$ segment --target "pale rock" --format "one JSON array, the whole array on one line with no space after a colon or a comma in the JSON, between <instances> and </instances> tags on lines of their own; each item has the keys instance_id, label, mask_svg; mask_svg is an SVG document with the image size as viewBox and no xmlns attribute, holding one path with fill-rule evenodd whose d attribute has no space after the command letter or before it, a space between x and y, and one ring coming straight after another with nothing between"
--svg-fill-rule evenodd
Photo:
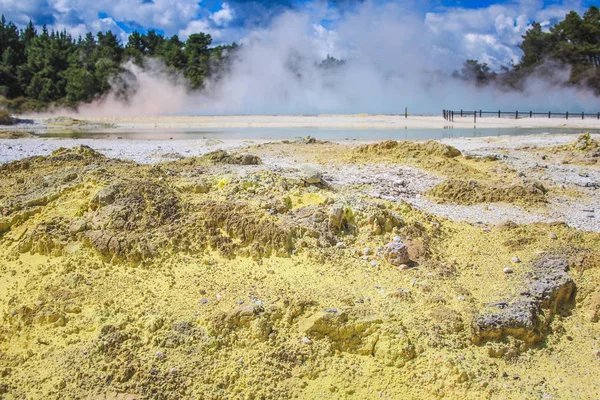
<instances>
[{"instance_id":1,"label":"pale rock","mask_svg":"<svg viewBox=\"0 0 600 400\"><path fill-rule=\"evenodd\" d=\"M398 266L405 264L410 262L408 251L408 247L404 244L400 242L395 241L387 244L384 249L384 257L386 261L393 265Z\"/></svg>"}]
</instances>

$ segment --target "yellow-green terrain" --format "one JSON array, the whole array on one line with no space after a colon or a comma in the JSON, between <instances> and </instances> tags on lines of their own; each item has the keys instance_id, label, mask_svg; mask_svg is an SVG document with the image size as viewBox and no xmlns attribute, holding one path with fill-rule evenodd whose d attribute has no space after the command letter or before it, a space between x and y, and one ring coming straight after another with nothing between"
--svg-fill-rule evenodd
<instances>
[{"instance_id":1,"label":"yellow-green terrain","mask_svg":"<svg viewBox=\"0 0 600 400\"><path fill-rule=\"evenodd\" d=\"M406 168L433 179L419 196L439 207L505 204L541 213L557 199L580 200L592 195L559 184L522 178L514 166L495 157L472 157L441 143L384 142L359 147L307 140L253 145L239 153L218 151L202 156L148 165L108 158L90 147L81 146L0 165L0 399L330 399L598 399L600 388L600 234L555 222L477 224L444 218L405 202L366 194L375 183L334 184L328 181L327 168ZM587 144L522 151L538 152L596 169L584 152L598 144L592 138ZM276 156L289 162L279 169L264 165ZM383 177L372 172L375 182Z\"/></svg>"}]
</instances>

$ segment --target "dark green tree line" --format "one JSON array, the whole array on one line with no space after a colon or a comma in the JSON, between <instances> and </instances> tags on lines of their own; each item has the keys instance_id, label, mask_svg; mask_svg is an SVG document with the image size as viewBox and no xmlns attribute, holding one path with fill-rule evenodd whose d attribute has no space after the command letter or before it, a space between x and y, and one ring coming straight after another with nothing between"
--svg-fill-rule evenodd
<instances>
[{"instance_id":1,"label":"dark green tree line","mask_svg":"<svg viewBox=\"0 0 600 400\"><path fill-rule=\"evenodd\" d=\"M94 33L88 32L85 36L75 39L65 31L50 31L44 26L41 33L37 32L32 23L20 30L2 16L0 20L0 95L9 100L8 105L16 111L38 110L49 103L74 106L81 102L89 102L111 89L119 90L119 82L114 79L123 69L123 64L130 60L139 66L144 66L148 58L160 59L171 72L185 75L193 89L202 89L208 77L220 77L227 66L228 60L239 46L235 45L211 47L212 39L210 35L203 33L192 34L185 43L176 36L164 37L152 29L145 33L133 32L129 35L127 43L123 45L112 31Z\"/></svg>"}]
</instances>

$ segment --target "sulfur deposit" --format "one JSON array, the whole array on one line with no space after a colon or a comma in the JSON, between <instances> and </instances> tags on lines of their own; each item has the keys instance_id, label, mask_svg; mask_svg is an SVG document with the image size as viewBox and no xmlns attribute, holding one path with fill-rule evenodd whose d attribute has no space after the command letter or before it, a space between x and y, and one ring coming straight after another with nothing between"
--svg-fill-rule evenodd
<instances>
[{"instance_id":1,"label":"sulfur deposit","mask_svg":"<svg viewBox=\"0 0 600 400\"><path fill-rule=\"evenodd\" d=\"M556 154L560 157L562 157L562 163L568 164L597 165L600 161L600 142L592 137L588 132L578 137L576 141L567 145L557 146L552 149L552 152Z\"/></svg>"},{"instance_id":2,"label":"sulfur deposit","mask_svg":"<svg viewBox=\"0 0 600 400\"><path fill-rule=\"evenodd\" d=\"M345 398L350 399L597 398L600 391L600 298L600 233L576 229L564 223L503 223L484 225L445 218L397 199L368 195L371 184L357 171L350 184L334 176L336 166L346 171L356 164L385 171L373 178L381 183L389 166L411 165L409 172L432 180L432 195L466 204L497 202L543 205L552 200L546 186L532 183L505 189L494 185L519 179L514 168L495 159L465 156L456 148L438 143L387 142L352 148L306 140L301 143L274 143L237 152L216 151L207 155L149 165L108 158L90 147L61 148L48 155L0 164L0 398L180 399L184 398L229 399ZM397 184L394 196L414 196L409 183ZM269 167L274 156L287 160L285 166Z\"/></svg>"},{"instance_id":3,"label":"sulfur deposit","mask_svg":"<svg viewBox=\"0 0 600 400\"><path fill-rule=\"evenodd\" d=\"M535 182L524 184L494 186L476 181L470 180L448 180L438 185L429 191L428 194L433 197L445 201L451 201L460 204L493 203L500 202L507 202L523 204L533 204L546 202L546 195L548 191L542 184Z\"/></svg>"}]
</instances>

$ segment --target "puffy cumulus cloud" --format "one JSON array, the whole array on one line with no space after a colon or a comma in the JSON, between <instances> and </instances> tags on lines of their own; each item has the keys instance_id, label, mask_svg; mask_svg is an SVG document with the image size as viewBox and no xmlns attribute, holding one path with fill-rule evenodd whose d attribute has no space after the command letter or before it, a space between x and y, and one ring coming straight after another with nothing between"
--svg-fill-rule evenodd
<instances>
[{"instance_id":1,"label":"puffy cumulus cloud","mask_svg":"<svg viewBox=\"0 0 600 400\"><path fill-rule=\"evenodd\" d=\"M201 32L210 34L213 39L213 43L218 44L225 43L239 39L240 34L239 29L234 28L229 30L225 29L234 18L235 14L234 10L230 7L228 3L223 3L220 9L204 17L189 21L186 26L178 31L178 35L181 40L186 40L191 34Z\"/></svg>"},{"instance_id":2,"label":"puffy cumulus cloud","mask_svg":"<svg viewBox=\"0 0 600 400\"><path fill-rule=\"evenodd\" d=\"M169 35L182 31L187 31L195 27L216 30L216 26L223 26L232 18L233 12L226 3L216 13L211 14L209 10L202 8L198 0L179 0L175 2L168 0L121 0L117 1L107 0L0 0L0 8L6 18L22 26L26 24L30 19L38 26L45 24L54 29L66 29L75 35L88 30L93 32L110 29L125 38L128 32L134 29L158 29ZM203 20L205 24L198 23Z\"/></svg>"},{"instance_id":3,"label":"puffy cumulus cloud","mask_svg":"<svg viewBox=\"0 0 600 400\"><path fill-rule=\"evenodd\" d=\"M498 38L503 38L506 44L514 46L519 44L522 40L522 36L530 26L530 20L528 16L523 14L520 15L515 18L506 15L502 13L496 17L494 25Z\"/></svg>"},{"instance_id":4,"label":"puffy cumulus cloud","mask_svg":"<svg viewBox=\"0 0 600 400\"><path fill-rule=\"evenodd\" d=\"M539 0L521 0L516 2L503 4L496 4L486 7L470 9L456 7L447 8L438 12L427 13L425 17L425 23L428 29L442 42L446 42L448 47L468 58L472 58L487 62L496 69L503 65L518 61L521 53L517 46L521 43L522 37L531 26L532 21L543 23L542 25L548 27L564 17L571 9L582 13L583 9L581 1L566 1L555 4L547 4Z\"/></svg>"},{"instance_id":5,"label":"puffy cumulus cloud","mask_svg":"<svg viewBox=\"0 0 600 400\"><path fill-rule=\"evenodd\" d=\"M169 0L155 0L151 2L141 2L138 0L121 0L117 2L110 0L97 0L90 4L85 4L80 0L57 0L60 1L69 1L71 8L79 11L86 16L86 21L94 21L94 15L105 14L117 21L134 21L141 26L159 29L169 34L175 33L190 21L196 19L201 10L200 6L196 0L180 0L173 2Z\"/></svg>"},{"instance_id":6,"label":"puffy cumulus cloud","mask_svg":"<svg viewBox=\"0 0 600 400\"><path fill-rule=\"evenodd\" d=\"M499 41L498 37L490 34L474 34L470 33L465 35L464 40L464 44L467 51L467 55L469 59L476 58L480 61L486 63L491 66L495 66L513 63L518 63L519 57L515 52L514 48L504 44Z\"/></svg>"},{"instance_id":7,"label":"puffy cumulus cloud","mask_svg":"<svg viewBox=\"0 0 600 400\"><path fill-rule=\"evenodd\" d=\"M225 26L234 18L234 14L233 10L229 7L228 3L223 3L222 8L211 15L210 18L217 26Z\"/></svg>"}]
</instances>

